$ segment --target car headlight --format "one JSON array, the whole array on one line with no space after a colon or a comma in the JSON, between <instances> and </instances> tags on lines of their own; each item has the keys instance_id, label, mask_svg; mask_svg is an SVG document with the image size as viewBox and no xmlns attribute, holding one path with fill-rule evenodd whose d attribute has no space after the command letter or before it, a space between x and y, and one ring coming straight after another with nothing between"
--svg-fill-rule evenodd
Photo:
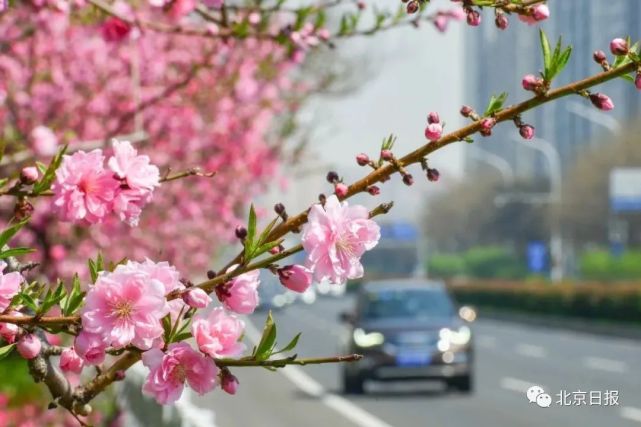
<instances>
[{"instance_id":1,"label":"car headlight","mask_svg":"<svg viewBox=\"0 0 641 427\"><path fill-rule=\"evenodd\" d=\"M353 333L353 337L355 344L359 347L371 347L380 345L384 343L384 335L378 332L374 332L366 333L362 328L356 328Z\"/></svg>"},{"instance_id":2,"label":"car headlight","mask_svg":"<svg viewBox=\"0 0 641 427\"><path fill-rule=\"evenodd\" d=\"M439 334L440 340L456 345L465 345L470 341L471 337L471 332L470 328L464 325L457 330L453 330L448 328L444 328L440 330Z\"/></svg>"}]
</instances>

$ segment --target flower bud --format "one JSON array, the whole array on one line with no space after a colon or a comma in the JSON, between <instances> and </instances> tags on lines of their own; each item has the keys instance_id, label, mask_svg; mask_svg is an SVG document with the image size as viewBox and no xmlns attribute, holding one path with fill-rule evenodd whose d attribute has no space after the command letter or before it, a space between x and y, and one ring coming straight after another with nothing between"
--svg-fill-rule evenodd
<instances>
[{"instance_id":1,"label":"flower bud","mask_svg":"<svg viewBox=\"0 0 641 427\"><path fill-rule=\"evenodd\" d=\"M438 170L434 168L428 168L426 174L427 177L429 181L434 182L438 181L440 177L440 174Z\"/></svg>"},{"instance_id":2,"label":"flower bud","mask_svg":"<svg viewBox=\"0 0 641 427\"><path fill-rule=\"evenodd\" d=\"M614 105L611 99L607 95L600 93L593 93L589 97L593 105L601 110L605 111L609 111L613 109Z\"/></svg>"},{"instance_id":3,"label":"flower bud","mask_svg":"<svg viewBox=\"0 0 641 427\"><path fill-rule=\"evenodd\" d=\"M593 53L593 57L594 61L600 64L606 61L607 60L605 52L604 52L601 50L597 50Z\"/></svg>"},{"instance_id":4,"label":"flower bud","mask_svg":"<svg viewBox=\"0 0 641 427\"><path fill-rule=\"evenodd\" d=\"M639 90L641 90L641 72L638 72L635 78L635 87Z\"/></svg>"},{"instance_id":5,"label":"flower bud","mask_svg":"<svg viewBox=\"0 0 641 427\"><path fill-rule=\"evenodd\" d=\"M532 17L537 21L542 21L548 18L550 14L549 7L545 4L538 4L532 8Z\"/></svg>"},{"instance_id":6,"label":"flower bud","mask_svg":"<svg viewBox=\"0 0 641 427\"><path fill-rule=\"evenodd\" d=\"M33 166L29 166L22 169L20 175L20 179L22 183L29 185L34 183L38 180L39 176L38 170L37 167Z\"/></svg>"},{"instance_id":7,"label":"flower bud","mask_svg":"<svg viewBox=\"0 0 641 427\"><path fill-rule=\"evenodd\" d=\"M334 171L329 171L326 176L326 180L330 183L335 183L339 178L338 174Z\"/></svg>"},{"instance_id":8,"label":"flower bud","mask_svg":"<svg viewBox=\"0 0 641 427\"><path fill-rule=\"evenodd\" d=\"M20 329L17 325L9 323L0 323L0 337L10 344L14 342L20 330ZM17 312L11 312L10 315L22 315Z\"/></svg>"},{"instance_id":9,"label":"flower bud","mask_svg":"<svg viewBox=\"0 0 641 427\"><path fill-rule=\"evenodd\" d=\"M361 166L366 166L369 162L370 160L367 154L363 153L361 153L356 156L356 158L357 164Z\"/></svg>"},{"instance_id":10,"label":"flower bud","mask_svg":"<svg viewBox=\"0 0 641 427\"><path fill-rule=\"evenodd\" d=\"M283 251L284 249L285 248L281 245L279 245L274 247L270 249L269 248L269 253L273 255L277 254Z\"/></svg>"},{"instance_id":11,"label":"flower bud","mask_svg":"<svg viewBox=\"0 0 641 427\"><path fill-rule=\"evenodd\" d=\"M235 230L235 234L238 239L243 240L247 237L247 229L243 226L237 226Z\"/></svg>"},{"instance_id":12,"label":"flower bud","mask_svg":"<svg viewBox=\"0 0 641 427\"><path fill-rule=\"evenodd\" d=\"M212 270L208 270L206 273L207 278L210 280L216 277L216 272Z\"/></svg>"},{"instance_id":13,"label":"flower bud","mask_svg":"<svg viewBox=\"0 0 641 427\"><path fill-rule=\"evenodd\" d=\"M124 380L126 376L126 372L123 370L119 370L114 373L114 380L117 381L122 381Z\"/></svg>"},{"instance_id":14,"label":"flower bud","mask_svg":"<svg viewBox=\"0 0 641 427\"><path fill-rule=\"evenodd\" d=\"M40 352L42 345L40 339L36 336L32 334L27 334L20 338L17 344L16 348L18 352L23 358L28 359L32 359L36 357Z\"/></svg>"},{"instance_id":15,"label":"flower bud","mask_svg":"<svg viewBox=\"0 0 641 427\"><path fill-rule=\"evenodd\" d=\"M417 12L419 8L419 4L418 1L414 0L413 0L408 3L407 4L406 9L408 14L413 14Z\"/></svg>"},{"instance_id":16,"label":"flower bud","mask_svg":"<svg viewBox=\"0 0 641 427\"><path fill-rule=\"evenodd\" d=\"M542 79L534 75L530 74L523 76L522 83L522 87L526 90L530 91L534 91L542 85L543 83Z\"/></svg>"},{"instance_id":17,"label":"flower bud","mask_svg":"<svg viewBox=\"0 0 641 427\"><path fill-rule=\"evenodd\" d=\"M533 126L525 124L527 125L524 125L520 126L519 131L519 132L523 139L529 140L533 138L535 133L535 130Z\"/></svg>"},{"instance_id":18,"label":"flower bud","mask_svg":"<svg viewBox=\"0 0 641 427\"><path fill-rule=\"evenodd\" d=\"M357 2L357 6L359 10L364 10L366 8L366 4L365 1L361 0L360 0L358 1Z\"/></svg>"},{"instance_id":19,"label":"flower bud","mask_svg":"<svg viewBox=\"0 0 641 427\"><path fill-rule=\"evenodd\" d=\"M337 183L335 186L335 194L339 197L344 197L346 196L348 192L348 186L342 183Z\"/></svg>"},{"instance_id":20,"label":"flower bud","mask_svg":"<svg viewBox=\"0 0 641 427\"><path fill-rule=\"evenodd\" d=\"M615 55L626 55L628 52L628 44L626 40L621 38L614 38L610 43L610 48L611 52Z\"/></svg>"},{"instance_id":21,"label":"flower bud","mask_svg":"<svg viewBox=\"0 0 641 427\"><path fill-rule=\"evenodd\" d=\"M84 365L84 361L80 357L75 351L73 347L69 348L65 348L62 352L60 358L59 365L61 370L65 372L73 372L79 374L82 370Z\"/></svg>"},{"instance_id":22,"label":"flower bud","mask_svg":"<svg viewBox=\"0 0 641 427\"><path fill-rule=\"evenodd\" d=\"M430 112L427 117L427 120L428 124L440 123L440 118L437 112Z\"/></svg>"},{"instance_id":23,"label":"flower bud","mask_svg":"<svg viewBox=\"0 0 641 427\"><path fill-rule=\"evenodd\" d=\"M460 110L460 114L464 117L468 117L472 114L473 110L472 107L465 105L463 106L462 106Z\"/></svg>"},{"instance_id":24,"label":"flower bud","mask_svg":"<svg viewBox=\"0 0 641 427\"><path fill-rule=\"evenodd\" d=\"M279 216L283 215L284 212L285 214L285 207L282 203L278 203L274 205L274 210Z\"/></svg>"},{"instance_id":25,"label":"flower bud","mask_svg":"<svg viewBox=\"0 0 641 427\"><path fill-rule=\"evenodd\" d=\"M472 26L476 26L480 25L481 21L481 17L478 11L472 10L471 10L467 12L467 21L468 25Z\"/></svg>"},{"instance_id":26,"label":"flower bud","mask_svg":"<svg viewBox=\"0 0 641 427\"><path fill-rule=\"evenodd\" d=\"M410 174L408 173L404 175L402 179L404 184L408 186L411 186L414 182L413 176Z\"/></svg>"},{"instance_id":27,"label":"flower bud","mask_svg":"<svg viewBox=\"0 0 641 427\"><path fill-rule=\"evenodd\" d=\"M281 284L287 288L295 292L302 293L308 289L312 281L312 271L301 265L289 265L277 270Z\"/></svg>"},{"instance_id":28,"label":"flower bud","mask_svg":"<svg viewBox=\"0 0 641 427\"><path fill-rule=\"evenodd\" d=\"M492 117L487 117L481 120L481 129L487 131L491 131L491 129L495 126L496 122L496 120Z\"/></svg>"},{"instance_id":29,"label":"flower bud","mask_svg":"<svg viewBox=\"0 0 641 427\"><path fill-rule=\"evenodd\" d=\"M198 309L207 307L212 300L209 296L203 289L196 287L190 289L183 293L182 298L184 302L192 308Z\"/></svg>"},{"instance_id":30,"label":"flower bud","mask_svg":"<svg viewBox=\"0 0 641 427\"><path fill-rule=\"evenodd\" d=\"M392 154L391 150L385 149L383 151L382 149L380 154L382 159L388 161L393 159L393 152Z\"/></svg>"},{"instance_id":31,"label":"flower bud","mask_svg":"<svg viewBox=\"0 0 641 427\"><path fill-rule=\"evenodd\" d=\"M374 185L367 187L367 190L370 195L375 196L380 194L380 188L377 186Z\"/></svg>"},{"instance_id":32,"label":"flower bud","mask_svg":"<svg viewBox=\"0 0 641 427\"><path fill-rule=\"evenodd\" d=\"M432 141L436 141L441 138L442 132L442 125L439 123L432 123L427 126L425 130L425 136L428 140Z\"/></svg>"},{"instance_id":33,"label":"flower bud","mask_svg":"<svg viewBox=\"0 0 641 427\"><path fill-rule=\"evenodd\" d=\"M222 371L221 387L227 394L233 395L236 393L239 383L237 379L234 375L229 372L230 371L226 369Z\"/></svg>"},{"instance_id":34,"label":"flower bud","mask_svg":"<svg viewBox=\"0 0 641 427\"><path fill-rule=\"evenodd\" d=\"M495 19L495 26L501 30L504 30L508 28L509 24L509 21L507 17L502 13L501 13L497 15Z\"/></svg>"}]
</instances>

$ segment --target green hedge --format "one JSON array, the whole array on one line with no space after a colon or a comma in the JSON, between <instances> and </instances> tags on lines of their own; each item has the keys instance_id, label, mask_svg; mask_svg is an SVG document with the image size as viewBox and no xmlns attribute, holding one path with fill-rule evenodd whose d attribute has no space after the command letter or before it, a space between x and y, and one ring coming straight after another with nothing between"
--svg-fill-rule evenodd
<instances>
[{"instance_id":1,"label":"green hedge","mask_svg":"<svg viewBox=\"0 0 641 427\"><path fill-rule=\"evenodd\" d=\"M515 252L499 246L485 246L472 248L460 254L436 254L430 258L427 264L428 272L431 277L446 278L461 277L482 278L517 279L524 278L527 274L525 262L516 255Z\"/></svg>"},{"instance_id":2,"label":"green hedge","mask_svg":"<svg viewBox=\"0 0 641 427\"><path fill-rule=\"evenodd\" d=\"M628 251L617 257L604 250L596 250L583 253L579 261L579 266L582 277L587 280L609 281L641 279L641 251Z\"/></svg>"},{"instance_id":3,"label":"green hedge","mask_svg":"<svg viewBox=\"0 0 641 427\"><path fill-rule=\"evenodd\" d=\"M594 283L572 284L568 283L562 284L511 282L495 282L476 281L476 282L450 283L450 290L461 304L505 310L600 320L634 322L641 323L641 283L625 284L598 284Z\"/></svg>"}]
</instances>

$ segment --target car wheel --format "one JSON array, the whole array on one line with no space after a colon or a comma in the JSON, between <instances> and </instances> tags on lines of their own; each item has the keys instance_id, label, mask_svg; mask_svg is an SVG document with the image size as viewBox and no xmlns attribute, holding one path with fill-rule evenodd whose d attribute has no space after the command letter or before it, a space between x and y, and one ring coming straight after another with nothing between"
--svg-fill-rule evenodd
<instances>
[{"instance_id":1,"label":"car wheel","mask_svg":"<svg viewBox=\"0 0 641 427\"><path fill-rule=\"evenodd\" d=\"M448 380L448 386L462 392L467 393L471 393L473 390L473 382L472 375L465 375L467 376L456 377Z\"/></svg>"},{"instance_id":2,"label":"car wheel","mask_svg":"<svg viewBox=\"0 0 641 427\"><path fill-rule=\"evenodd\" d=\"M344 373L343 376L343 388L344 394L363 394L365 390L364 389L364 380L359 376L355 376Z\"/></svg>"}]
</instances>

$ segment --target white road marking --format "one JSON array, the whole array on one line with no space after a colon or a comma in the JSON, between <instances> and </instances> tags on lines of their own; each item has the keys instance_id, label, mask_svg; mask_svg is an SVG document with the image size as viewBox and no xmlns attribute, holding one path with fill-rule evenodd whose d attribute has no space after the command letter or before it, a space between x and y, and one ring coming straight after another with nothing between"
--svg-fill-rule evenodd
<instances>
[{"instance_id":1,"label":"white road marking","mask_svg":"<svg viewBox=\"0 0 641 427\"><path fill-rule=\"evenodd\" d=\"M622 407L621 410L620 414L623 418L641 423L641 409L633 407Z\"/></svg>"},{"instance_id":2,"label":"white road marking","mask_svg":"<svg viewBox=\"0 0 641 427\"><path fill-rule=\"evenodd\" d=\"M503 377L500 382L500 386L505 389L521 393L525 393L529 388L535 385L539 386L545 390L545 386L534 382L518 379L510 377Z\"/></svg>"},{"instance_id":3,"label":"white road marking","mask_svg":"<svg viewBox=\"0 0 641 427\"><path fill-rule=\"evenodd\" d=\"M584 365L589 368L611 372L622 373L626 371L626 363L619 361L610 359L594 357L585 357L584 360Z\"/></svg>"},{"instance_id":4,"label":"white road marking","mask_svg":"<svg viewBox=\"0 0 641 427\"><path fill-rule=\"evenodd\" d=\"M515 349L516 353L526 357L543 358L546 356L546 352L544 348L539 346L528 344L518 344Z\"/></svg>"},{"instance_id":5,"label":"white road marking","mask_svg":"<svg viewBox=\"0 0 641 427\"><path fill-rule=\"evenodd\" d=\"M296 366L290 365L284 368L279 370L286 378L302 391L311 396L316 397L324 404L339 413L359 427L393 427L385 422L346 399L332 393L328 393L323 386L308 375L300 368ZM260 333L252 324L248 322L245 329L245 333L249 340L255 344L260 341Z\"/></svg>"}]
</instances>

